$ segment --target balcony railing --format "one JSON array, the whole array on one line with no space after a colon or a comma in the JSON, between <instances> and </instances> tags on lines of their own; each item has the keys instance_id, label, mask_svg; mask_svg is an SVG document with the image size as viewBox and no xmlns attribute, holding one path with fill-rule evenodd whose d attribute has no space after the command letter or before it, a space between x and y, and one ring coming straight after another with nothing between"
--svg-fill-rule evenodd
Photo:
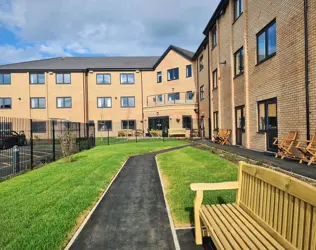
<instances>
[{"instance_id":1,"label":"balcony railing","mask_svg":"<svg viewBox=\"0 0 316 250\"><path fill-rule=\"evenodd\" d=\"M185 92L175 92L162 94L154 95L147 96L147 107L165 106L170 105L192 104L196 104L196 93L192 91L189 91Z\"/></svg>"}]
</instances>

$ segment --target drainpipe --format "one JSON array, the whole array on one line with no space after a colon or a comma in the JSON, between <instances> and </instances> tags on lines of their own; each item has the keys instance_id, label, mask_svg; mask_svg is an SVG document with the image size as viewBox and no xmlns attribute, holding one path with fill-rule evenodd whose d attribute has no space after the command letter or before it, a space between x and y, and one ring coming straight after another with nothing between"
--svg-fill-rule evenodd
<instances>
[{"instance_id":1,"label":"drainpipe","mask_svg":"<svg viewBox=\"0 0 316 250\"><path fill-rule=\"evenodd\" d=\"M208 107L209 111L209 116L208 120L209 126L209 139L211 140L212 138L211 133L212 129L211 120L211 89L210 72L210 47L208 42L208 82L209 96L208 94L209 98L208 98L209 103Z\"/></svg>"},{"instance_id":2,"label":"drainpipe","mask_svg":"<svg viewBox=\"0 0 316 250\"><path fill-rule=\"evenodd\" d=\"M199 65L198 60L196 64L197 80L197 94L198 92L197 96L198 112L198 129L199 133L201 133L200 126L200 95L199 80ZM202 134L201 137L202 139Z\"/></svg>"},{"instance_id":3,"label":"drainpipe","mask_svg":"<svg viewBox=\"0 0 316 250\"><path fill-rule=\"evenodd\" d=\"M142 111L142 129L144 133L144 108L143 93L143 78L142 71L140 71L141 75L141 95Z\"/></svg>"},{"instance_id":4,"label":"drainpipe","mask_svg":"<svg viewBox=\"0 0 316 250\"><path fill-rule=\"evenodd\" d=\"M310 140L310 116L309 97L309 52L308 33L308 0L304 0L304 33L305 53L305 85L306 105L306 124L307 140Z\"/></svg>"}]
</instances>

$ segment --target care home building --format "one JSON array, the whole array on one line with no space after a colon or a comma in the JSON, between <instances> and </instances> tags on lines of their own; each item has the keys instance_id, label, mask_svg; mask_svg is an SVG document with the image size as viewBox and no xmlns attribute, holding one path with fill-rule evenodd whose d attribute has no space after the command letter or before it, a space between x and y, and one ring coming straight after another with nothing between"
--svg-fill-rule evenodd
<instances>
[{"instance_id":1,"label":"care home building","mask_svg":"<svg viewBox=\"0 0 316 250\"><path fill-rule=\"evenodd\" d=\"M103 133L104 127L115 137L119 129L134 128L146 132L152 129L166 130L172 128L199 129L201 137L211 138L220 129L232 129L231 144L253 149L267 151L274 150L272 143L274 137L279 136L284 137L290 131L297 131L300 139L308 139L316 130L316 0L221 0L204 31L205 37L195 53L172 45L160 57L75 57L55 58L0 66L0 116L19 117L48 120L53 119L61 119L84 122L95 121L97 134Z\"/></svg>"}]
</instances>

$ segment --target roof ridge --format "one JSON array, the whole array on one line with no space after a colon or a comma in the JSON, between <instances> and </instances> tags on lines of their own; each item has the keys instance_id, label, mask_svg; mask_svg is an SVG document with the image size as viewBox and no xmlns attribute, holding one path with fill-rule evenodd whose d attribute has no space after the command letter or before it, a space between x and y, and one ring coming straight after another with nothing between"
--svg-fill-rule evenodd
<instances>
[{"instance_id":1,"label":"roof ridge","mask_svg":"<svg viewBox=\"0 0 316 250\"><path fill-rule=\"evenodd\" d=\"M22 64L26 63L35 62L49 60L63 58L61 57L53 57L51 58L47 58L32 60L20 62L11 63L7 64L0 65L0 67L7 66L9 66L17 64Z\"/></svg>"}]
</instances>

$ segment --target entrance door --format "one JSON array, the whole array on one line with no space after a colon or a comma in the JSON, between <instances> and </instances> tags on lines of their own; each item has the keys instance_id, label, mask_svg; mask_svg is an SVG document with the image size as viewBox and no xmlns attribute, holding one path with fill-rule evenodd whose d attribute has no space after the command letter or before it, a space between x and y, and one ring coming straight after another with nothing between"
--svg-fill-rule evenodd
<instances>
[{"instance_id":1,"label":"entrance door","mask_svg":"<svg viewBox=\"0 0 316 250\"><path fill-rule=\"evenodd\" d=\"M162 130L163 136L166 137L168 136L169 122L169 117L167 116L165 117L152 117L148 119L148 123L149 131L152 130Z\"/></svg>"},{"instance_id":2,"label":"entrance door","mask_svg":"<svg viewBox=\"0 0 316 250\"><path fill-rule=\"evenodd\" d=\"M240 106L235 108L236 124L236 144L238 145L242 145L242 137L245 127L244 107L245 106Z\"/></svg>"},{"instance_id":3,"label":"entrance door","mask_svg":"<svg viewBox=\"0 0 316 250\"><path fill-rule=\"evenodd\" d=\"M274 138L278 136L278 132L277 107L277 100L275 97L274 99L268 100L266 102L266 115L267 113L266 122L267 126L266 127L266 133L267 139L266 137L267 145L267 150L270 151L277 151L277 147L273 145Z\"/></svg>"}]
</instances>

